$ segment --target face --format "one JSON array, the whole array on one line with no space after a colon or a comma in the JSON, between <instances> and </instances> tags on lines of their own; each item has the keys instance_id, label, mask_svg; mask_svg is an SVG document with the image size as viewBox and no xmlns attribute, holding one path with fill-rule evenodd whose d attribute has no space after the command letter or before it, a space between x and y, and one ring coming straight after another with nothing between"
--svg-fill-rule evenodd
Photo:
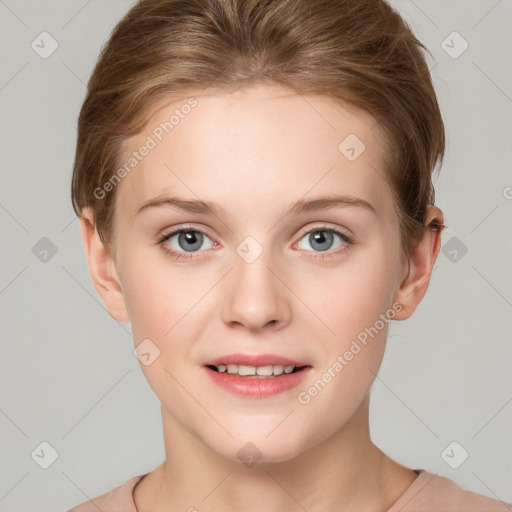
<instances>
[{"instance_id":1,"label":"face","mask_svg":"<svg viewBox=\"0 0 512 512\"><path fill-rule=\"evenodd\" d=\"M383 178L385 148L381 130L372 116L321 96L302 97L287 89L259 85L234 93L197 94L187 105L187 97L161 109L149 122L145 131L128 141L126 160L136 151L137 163L116 187L115 231L116 237L115 267L135 341L148 355L141 369L162 405L164 422L182 427L223 457L236 460L248 441L256 446L263 461L287 461L343 429L367 395L382 360L389 323L397 311L393 306L404 270L400 264L398 221L394 210L391 190ZM204 366L214 361L218 364L244 362L249 366L271 366L290 362L306 368L265 379L221 373ZM166 124L174 113L172 130ZM270 354L268 359L250 359Z\"/></svg>"}]
</instances>

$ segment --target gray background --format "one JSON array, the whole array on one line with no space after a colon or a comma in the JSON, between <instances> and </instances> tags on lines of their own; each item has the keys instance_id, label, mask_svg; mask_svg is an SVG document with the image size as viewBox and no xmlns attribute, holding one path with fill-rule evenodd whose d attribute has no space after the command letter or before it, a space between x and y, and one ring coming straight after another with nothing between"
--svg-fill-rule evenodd
<instances>
[{"instance_id":1,"label":"gray background","mask_svg":"<svg viewBox=\"0 0 512 512\"><path fill-rule=\"evenodd\" d=\"M90 279L69 194L78 113L95 60L110 31L132 3L125 0L46 0L0 0L1 187L0 192L1 254L0 277L0 392L0 512L63 510L105 492L133 476L146 473L162 462L164 454L159 403L144 378L135 355L129 326L110 319ZM446 159L436 184L436 204L444 211L448 227L427 295L411 320L392 323L387 351L372 394L371 427L373 442L400 463L450 477L465 489L512 502L512 331L511 226L512 192L511 157L512 65L511 0L449 1L394 0L394 4L434 55L429 59L448 134ZM30 46L34 40L39 52L51 50L51 40L42 33L47 30L59 47L45 59ZM455 31L470 45L461 55L464 40L450 34ZM470 455L462 464L464 449ZM59 454L53 462L52 449Z\"/></svg>"}]
</instances>

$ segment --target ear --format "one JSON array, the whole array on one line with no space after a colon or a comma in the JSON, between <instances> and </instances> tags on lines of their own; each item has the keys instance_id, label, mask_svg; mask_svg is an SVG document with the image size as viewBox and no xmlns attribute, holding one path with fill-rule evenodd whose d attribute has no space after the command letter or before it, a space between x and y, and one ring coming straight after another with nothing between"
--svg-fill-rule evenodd
<instances>
[{"instance_id":1,"label":"ear","mask_svg":"<svg viewBox=\"0 0 512 512\"><path fill-rule=\"evenodd\" d=\"M425 223L428 227L424 234L416 246L412 249L410 257L408 259L408 266L402 276L402 281L398 290L395 295L395 301L402 305L402 310L396 313L394 320L404 320L410 317L414 312L424 296L428 288L432 271L441 247L441 235L444 224L444 218L440 209L434 206L429 206L428 209Z\"/></svg>"},{"instance_id":2,"label":"ear","mask_svg":"<svg viewBox=\"0 0 512 512\"><path fill-rule=\"evenodd\" d=\"M111 317L120 322L130 322L126 305L114 259L110 252L103 244L98 234L95 224L93 211L90 207L86 207L82 212L80 217L81 229L81 235L88 263L89 270L96 289L102 298L107 310Z\"/></svg>"}]
</instances>

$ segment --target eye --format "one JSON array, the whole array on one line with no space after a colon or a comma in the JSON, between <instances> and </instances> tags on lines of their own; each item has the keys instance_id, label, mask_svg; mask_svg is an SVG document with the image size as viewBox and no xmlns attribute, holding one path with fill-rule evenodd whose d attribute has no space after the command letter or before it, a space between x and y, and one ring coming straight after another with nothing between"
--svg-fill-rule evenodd
<instances>
[{"instance_id":1,"label":"eye","mask_svg":"<svg viewBox=\"0 0 512 512\"><path fill-rule=\"evenodd\" d=\"M209 240L211 243L209 247L207 245L206 249L210 248L216 245L204 232L194 229L183 228L162 236L159 242L165 252L178 259L193 259L197 257L195 253L203 251L199 250L204 247L206 241Z\"/></svg>"},{"instance_id":2,"label":"eye","mask_svg":"<svg viewBox=\"0 0 512 512\"><path fill-rule=\"evenodd\" d=\"M353 242L352 238L345 234L335 229L324 226L320 227L316 227L304 233L298 244L301 246L298 248L308 250L308 244L314 252L331 252L335 249L342 247L342 251L346 250ZM340 239L342 241L336 245L336 238ZM305 239L305 243L301 242ZM334 252L338 253L341 251L336 251ZM324 257L324 255L320 255L320 257Z\"/></svg>"},{"instance_id":3,"label":"eye","mask_svg":"<svg viewBox=\"0 0 512 512\"><path fill-rule=\"evenodd\" d=\"M208 235L202 231L195 229L183 227L168 234L162 235L158 243L166 253L179 260L191 260L200 257L201 248L206 249L218 246L218 243L212 241ZM317 255L307 257L320 258L324 258L330 256L333 251L336 254L348 249L353 243L352 238L336 229L325 226L319 226L303 233L302 237L297 243L300 249L305 249L311 252L307 247L308 244ZM341 241L336 246L336 238ZM342 247L339 251L332 250ZM305 245L301 240L306 240ZM317 253L329 253L327 255Z\"/></svg>"}]
</instances>

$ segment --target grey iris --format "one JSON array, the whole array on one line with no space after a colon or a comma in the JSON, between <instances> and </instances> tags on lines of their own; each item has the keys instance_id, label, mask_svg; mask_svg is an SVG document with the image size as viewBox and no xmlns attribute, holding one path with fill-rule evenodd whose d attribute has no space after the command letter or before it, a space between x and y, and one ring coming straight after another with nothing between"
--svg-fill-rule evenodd
<instances>
[{"instance_id":1,"label":"grey iris","mask_svg":"<svg viewBox=\"0 0 512 512\"><path fill-rule=\"evenodd\" d=\"M195 250L200 248L202 244L203 240L203 234L193 231L186 231L188 232L183 232L179 234L178 242L180 247L184 250L189 252L193 252ZM185 239L187 246L182 243Z\"/></svg>"},{"instance_id":2,"label":"grey iris","mask_svg":"<svg viewBox=\"0 0 512 512\"><path fill-rule=\"evenodd\" d=\"M309 240L311 245L315 250L324 251L328 249L332 245L333 239L333 235L330 231L324 230L320 230L310 233Z\"/></svg>"}]
</instances>

